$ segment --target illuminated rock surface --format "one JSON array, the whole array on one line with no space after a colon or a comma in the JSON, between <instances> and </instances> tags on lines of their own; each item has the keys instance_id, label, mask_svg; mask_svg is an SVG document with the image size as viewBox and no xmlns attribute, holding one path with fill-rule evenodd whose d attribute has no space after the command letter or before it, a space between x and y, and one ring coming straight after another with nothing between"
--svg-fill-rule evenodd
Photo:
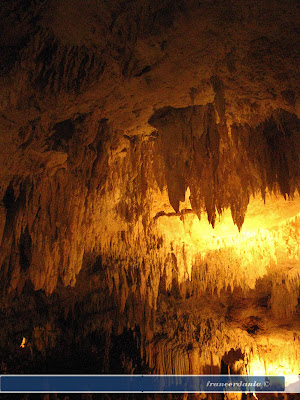
<instances>
[{"instance_id":1,"label":"illuminated rock surface","mask_svg":"<svg viewBox=\"0 0 300 400\"><path fill-rule=\"evenodd\" d=\"M2 372L104 372L180 374L199 373L299 374L300 370L299 292L300 284L300 189L299 5L297 1L172 1L128 0L124 2L99 0L7 1L1 12L0 111L0 196L0 271Z\"/></svg>"}]
</instances>

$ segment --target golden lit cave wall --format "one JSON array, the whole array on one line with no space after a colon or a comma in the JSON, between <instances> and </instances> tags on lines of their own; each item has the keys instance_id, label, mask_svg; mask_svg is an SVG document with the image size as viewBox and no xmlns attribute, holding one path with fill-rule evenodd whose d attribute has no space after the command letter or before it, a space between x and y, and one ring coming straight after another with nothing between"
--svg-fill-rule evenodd
<instances>
[{"instance_id":1,"label":"golden lit cave wall","mask_svg":"<svg viewBox=\"0 0 300 400\"><path fill-rule=\"evenodd\" d=\"M159 131L147 138L123 136L113 131L107 122L87 115L51 128L46 142L47 150L39 155L31 149L26 156L35 162L26 170L27 178L14 177L6 190L1 210L3 218L1 260L2 295L20 293L27 279L31 280L36 290L42 289L51 294L59 283L76 287L76 275L87 262L92 263L101 254L103 266L89 277L89 289L99 289L91 304L83 306L100 312L98 319L89 321L85 327L86 332L105 328L109 333L121 333L124 327L141 326L142 350L151 366L160 372L205 371L206 366L215 366L219 371L221 358L233 348L241 349L244 358L241 369L262 363L263 337L271 338L273 326L277 327L283 317L291 327L281 328L283 340L279 341L278 348L284 347L285 340L291 341L291 360L287 361L294 372L298 367L296 355L299 344L293 333L296 329L291 321L296 312L299 292L299 226L297 189L299 184L298 120L292 115L278 110L266 123L256 127L232 126L230 130L218 119L213 105L177 110L166 110L154 124ZM250 323L256 317L261 326L258 340L241 327ZM267 219L256 223L247 222L241 226L247 206L254 219L262 211ZM241 302L242 307L229 313L226 308L230 301ZM270 204L284 210L284 218L277 212L265 213ZM63 129L71 129L68 141L62 141L60 134ZM108 304L119 307L118 318L109 312ZM256 302L267 297L262 311ZM234 226L226 208L231 208L233 220L241 230ZM266 198L266 206L256 196L261 194ZM283 199L279 194L288 195L293 201ZM206 221L205 210L215 229ZM243 304L245 297L254 302ZM35 130L46 128L36 125ZM271 222L275 213L276 223Z\"/></svg>"},{"instance_id":2,"label":"golden lit cave wall","mask_svg":"<svg viewBox=\"0 0 300 400\"><path fill-rule=\"evenodd\" d=\"M277 192L292 198L299 184L299 123L295 116L279 110L266 123L254 128L246 126L232 126L229 132L223 123L217 123L218 115L212 104L205 107L189 107L185 109L168 109L153 118L150 122L157 126L162 125L154 136L146 138L120 136L111 129L105 120L96 120L94 116L89 114L50 126L41 126L37 120L20 130L20 135L32 142L30 148L25 147L21 160L24 176L16 176L7 187L3 199L1 232L3 237L1 256L2 270L8 278L14 277L13 287L18 287L18 278L22 273L20 266L20 243L30 243L28 255L23 254L25 261L23 268L36 287L52 293L59 277L65 285L75 283L77 274L81 269L83 255L96 252L118 257L136 246L130 246L123 238L130 236L141 242L140 249L141 257L147 257L151 246L148 242L161 240L151 233L158 219L173 211L168 202L178 213L180 201L184 201L188 187L190 191L190 203L186 213L193 211L200 216L203 212L207 212L209 221L214 224L218 214L230 207L234 222L240 228L251 195ZM49 132L45 141L37 132L47 128ZM41 153L36 150L44 146L46 151ZM141 229L142 235L140 240L137 234ZM166 187L169 199L164 196Z\"/></svg>"}]
</instances>

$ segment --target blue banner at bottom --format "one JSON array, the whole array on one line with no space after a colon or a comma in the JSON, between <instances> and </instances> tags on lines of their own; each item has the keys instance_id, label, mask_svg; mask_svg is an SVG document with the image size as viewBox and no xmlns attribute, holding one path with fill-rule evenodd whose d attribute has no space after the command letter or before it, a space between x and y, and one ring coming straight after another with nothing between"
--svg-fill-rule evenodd
<instances>
[{"instance_id":1,"label":"blue banner at bottom","mask_svg":"<svg viewBox=\"0 0 300 400\"><path fill-rule=\"evenodd\" d=\"M191 393L210 392L219 393L228 392L232 393L237 392L285 392L285 376L253 376L231 375L2 375L0 378L0 392L47 393L69 393L73 392L80 393Z\"/></svg>"}]
</instances>

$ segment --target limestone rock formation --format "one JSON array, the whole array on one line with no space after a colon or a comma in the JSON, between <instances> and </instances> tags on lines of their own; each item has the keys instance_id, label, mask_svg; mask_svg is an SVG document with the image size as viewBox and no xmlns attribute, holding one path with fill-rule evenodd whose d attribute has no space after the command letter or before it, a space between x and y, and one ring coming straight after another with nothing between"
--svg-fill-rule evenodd
<instances>
[{"instance_id":1,"label":"limestone rock formation","mask_svg":"<svg viewBox=\"0 0 300 400\"><path fill-rule=\"evenodd\" d=\"M0 100L0 282L2 371L17 372L106 372L181 374L225 373L254 374L299 374L300 202L300 170L299 5L297 0L270 1L222 0L131 0L117 1L95 0L4 0L1 13ZM23 336L30 345L20 348Z\"/></svg>"}]
</instances>

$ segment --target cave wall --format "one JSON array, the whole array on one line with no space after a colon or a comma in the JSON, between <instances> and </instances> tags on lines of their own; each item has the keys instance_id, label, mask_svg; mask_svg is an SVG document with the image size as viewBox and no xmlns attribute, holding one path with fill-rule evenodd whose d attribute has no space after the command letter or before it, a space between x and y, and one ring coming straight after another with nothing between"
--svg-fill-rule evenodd
<instances>
[{"instance_id":1,"label":"cave wall","mask_svg":"<svg viewBox=\"0 0 300 400\"><path fill-rule=\"evenodd\" d=\"M235 152L248 158L249 127L241 127L242 139L229 141L226 130L227 149L225 158L221 138L218 146L210 147L210 127L196 123L196 134L204 141L202 153L193 149L189 141L196 142L191 127L184 119L187 112L194 116L198 110L172 110L179 120L166 116L161 121L163 129L150 136L144 137L115 134L107 121L91 114L55 124L47 139L49 168L36 177L30 171L25 180L14 178L6 190L3 203L5 218L2 240L1 286L3 317L9 323L1 338L2 346L11 341L12 352L18 349L23 336L29 340L33 353L41 357L53 354L57 348L70 349L71 344L79 346L80 352L97 353L97 371L109 371L112 367L110 360L116 342L126 343L124 330L134 332L133 343L143 364L124 351L123 372L152 371L159 373L220 373L223 358L233 349L241 351L241 357L230 364L231 372L250 373L275 365L279 354L293 374L297 369L299 294L299 216L295 216L299 207L296 176L298 163L291 164L290 180L283 181L290 193L282 191L282 184L275 168L268 169L268 157L264 168L257 169L248 162L250 184L236 167ZM246 230L240 225L236 227L235 210L242 215L257 200L260 212L268 209L275 198L283 219L272 226ZM245 205L237 205L236 198L224 191L216 191L213 182L222 177L229 187L227 174L221 175L218 169L230 170L245 192ZM298 156L290 142L295 134L291 132L286 140L289 145L278 150L288 159ZM198 165L187 171L186 161L192 160L191 151L204 156ZM218 230L224 217L232 223L230 235L222 236ZM168 124L182 135L174 149L168 134ZM220 209L215 206L215 222L211 218L204 200L214 198ZM193 207L193 189L203 197L200 212ZM262 142L267 145L260 123L250 133L263 136ZM213 121L214 132L224 132L225 126ZM182 194L173 187L181 178L184 184ZM194 176L199 176L197 186L192 186ZM296 117L288 115L288 120L297 121ZM213 177L208 186L207 173ZM250 169L257 171L254 180ZM16 318L21 319L15 331ZM278 331L282 337L278 344ZM275 130L276 135L286 134ZM265 355L271 347L271 355ZM272 122L272 117L264 126Z\"/></svg>"},{"instance_id":2,"label":"cave wall","mask_svg":"<svg viewBox=\"0 0 300 400\"><path fill-rule=\"evenodd\" d=\"M222 1L126 1L122 2L90 1L21 1L4 1L1 28L1 141L0 272L1 316L5 327L0 336L1 348L6 349L5 364L9 364L9 353L29 363L52 356L58 350L71 358L72 346L96 359L96 371L111 371L114 351L123 354L122 372L150 371L160 373L219 373L227 366L231 372L247 373L285 371L298 374L299 328L299 197L300 173L298 37L299 7L296 1L268 2ZM266 226L247 228L247 215L267 214L274 203L281 218ZM19 347L23 336L29 341L26 356ZM222 221L231 226L230 234L222 234ZM129 341L133 348L125 350Z\"/></svg>"}]
</instances>

